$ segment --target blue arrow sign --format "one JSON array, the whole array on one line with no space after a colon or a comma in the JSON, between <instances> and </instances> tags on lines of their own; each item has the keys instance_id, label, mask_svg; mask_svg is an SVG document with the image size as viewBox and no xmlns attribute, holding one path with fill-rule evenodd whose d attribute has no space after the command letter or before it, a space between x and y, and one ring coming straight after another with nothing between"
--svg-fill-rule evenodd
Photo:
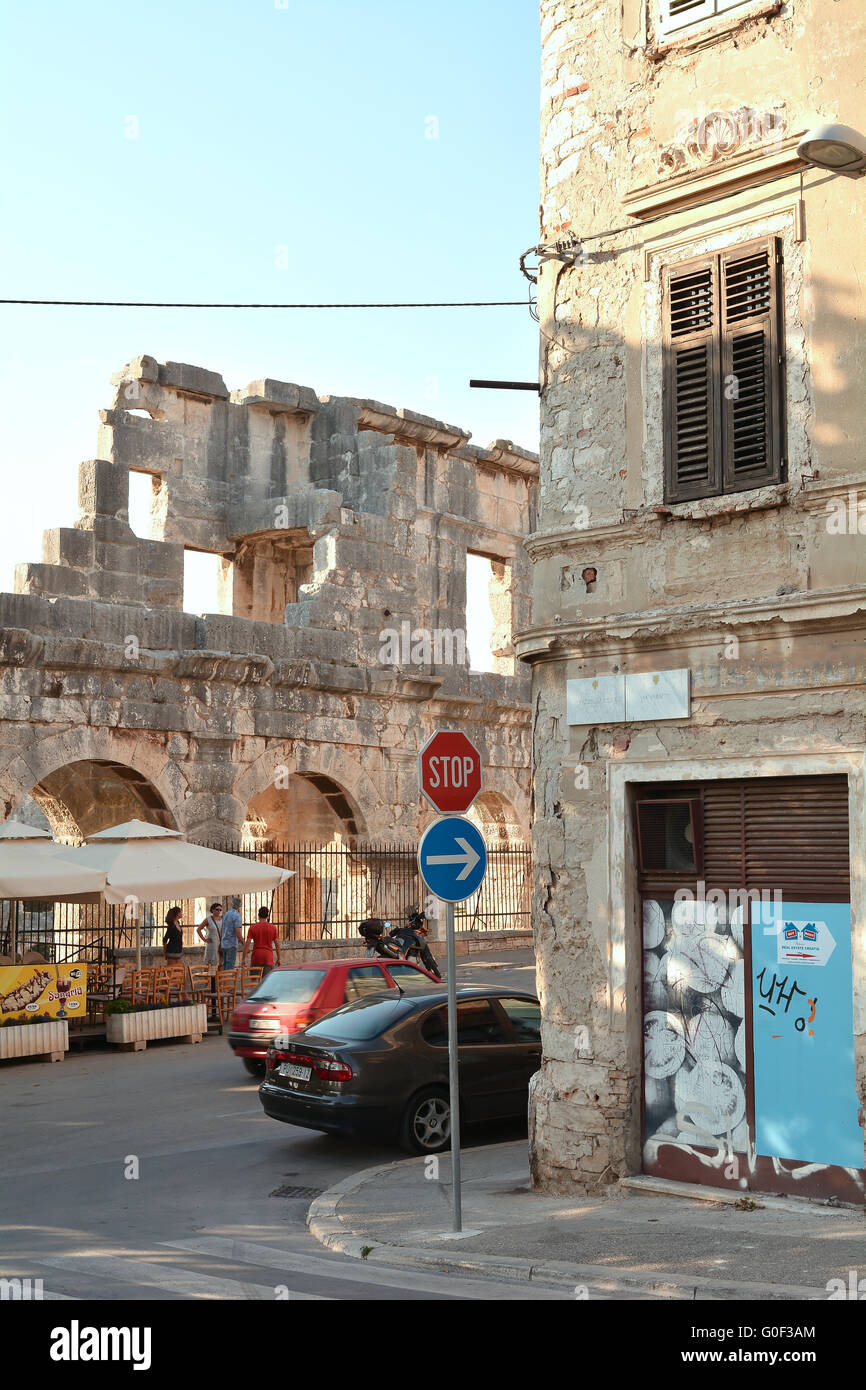
<instances>
[{"instance_id":1,"label":"blue arrow sign","mask_svg":"<svg viewBox=\"0 0 866 1390\"><path fill-rule=\"evenodd\" d=\"M477 891L485 875L487 867L487 851L482 835L472 822L460 816L451 816L433 822L423 834L418 851L418 862L421 875L429 891L443 901L453 903L463 901Z\"/></svg>"}]
</instances>

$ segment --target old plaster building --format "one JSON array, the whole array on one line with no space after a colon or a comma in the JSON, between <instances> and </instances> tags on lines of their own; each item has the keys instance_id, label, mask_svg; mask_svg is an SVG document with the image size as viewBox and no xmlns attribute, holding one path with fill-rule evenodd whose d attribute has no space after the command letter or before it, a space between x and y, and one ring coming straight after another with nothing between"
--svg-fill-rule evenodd
<instances>
[{"instance_id":1,"label":"old plaster building","mask_svg":"<svg viewBox=\"0 0 866 1390\"><path fill-rule=\"evenodd\" d=\"M547 1190L595 1190L639 1174L759 1190L834 1193L863 1202L866 1081L866 659L866 455L862 177L844 176L845 151L829 151L836 170L810 167L797 146L821 122L866 129L866 16L857 0L543 0L542 228L538 293L541 329L542 445L538 524L527 545L534 563L533 617L517 648L533 669L535 925L544 1013L544 1061L532 1098L534 1179Z\"/></svg>"},{"instance_id":2,"label":"old plaster building","mask_svg":"<svg viewBox=\"0 0 866 1390\"><path fill-rule=\"evenodd\" d=\"M80 465L80 516L74 526L45 532L42 561L18 566L15 594L0 594L0 819L42 812L56 833L80 837L133 816L170 825L199 840L238 842L242 837L352 846L415 840L421 819L415 755L431 731L443 724L464 729L483 752L486 788L475 812L494 843L529 839L529 675L514 661L511 629L528 621L530 567L521 543L531 524L538 459L506 442L476 449L465 431L379 402L320 397L307 388L267 379L230 393L218 373L143 356L117 374L114 405L101 413L97 459ZM490 671L470 671L465 649L467 554L485 557L492 626ZM182 611L184 564L191 551L210 553L220 568L218 611L199 616ZM131 475L143 476L153 493L147 535L135 535L128 518Z\"/></svg>"}]
</instances>

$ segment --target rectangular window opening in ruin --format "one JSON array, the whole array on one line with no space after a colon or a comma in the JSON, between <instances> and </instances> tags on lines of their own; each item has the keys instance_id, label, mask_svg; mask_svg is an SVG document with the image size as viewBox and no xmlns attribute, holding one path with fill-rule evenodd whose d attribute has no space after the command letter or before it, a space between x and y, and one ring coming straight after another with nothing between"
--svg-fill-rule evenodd
<instances>
[{"instance_id":1,"label":"rectangular window opening in ruin","mask_svg":"<svg viewBox=\"0 0 866 1390\"><path fill-rule=\"evenodd\" d=\"M161 474L129 469L129 523L136 536L145 540L164 540L167 497L167 486L165 478Z\"/></svg>"},{"instance_id":2,"label":"rectangular window opening in ruin","mask_svg":"<svg viewBox=\"0 0 866 1390\"><path fill-rule=\"evenodd\" d=\"M185 612L199 615L208 614L231 614L232 560L219 554L184 548L183 607Z\"/></svg>"},{"instance_id":3,"label":"rectangular window opening in ruin","mask_svg":"<svg viewBox=\"0 0 866 1390\"><path fill-rule=\"evenodd\" d=\"M514 660L512 642L512 622L511 565L509 561L477 552L468 551L466 558L466 639L470 671L514 675Z\"/></svg>"},{"instance_id":4,"label":"rectangular window opening in ruin","mask_svg":"<svg viewBox=\"0 0 866 1390\"><path fill-rule=\"evenodd\" d=\"M256 621L277 624L285 624L287 605L302 602L305 597L303 586L313 579L314 571L313 548L309 540L301 541L266 538L244 542L238 547L225 582L223 597L226 612Z\"/></svg>"}]
</instances>

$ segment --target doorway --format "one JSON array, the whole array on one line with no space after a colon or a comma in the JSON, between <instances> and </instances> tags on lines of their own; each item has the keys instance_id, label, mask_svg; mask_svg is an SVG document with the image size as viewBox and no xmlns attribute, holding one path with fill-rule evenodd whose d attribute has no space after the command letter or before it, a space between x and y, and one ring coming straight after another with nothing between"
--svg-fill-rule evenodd
<instances>
[{"instance_id":1,"label":"doorway","mask_svg":"<svg viewBox=\"0 0 866 1390\"><path fill-rule=\"evenodd\" d=\"M635 810L643 941L643 1168L652 1175L732 1189L828 1197L863 1203L866 1175L855 1079L847 777L733 779L637 787Z\"/></svg>"}]
</instances>

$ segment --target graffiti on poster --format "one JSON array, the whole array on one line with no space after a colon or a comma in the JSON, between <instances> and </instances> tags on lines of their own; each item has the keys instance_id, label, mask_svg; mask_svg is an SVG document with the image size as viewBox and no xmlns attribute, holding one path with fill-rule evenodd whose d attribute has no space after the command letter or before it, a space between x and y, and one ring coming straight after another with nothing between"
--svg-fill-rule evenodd
<instances>
[{"instance_id":1,"label":"graffiti on poster","mask_svg":"<svg viewBox=\"0 0 866 1390\"><path fill-rule=\"evenodd\" d=\"M644 1068L646 1136L651 1152L660 1144L672 1144L707 1151L705 1162L730 1166L734 1153L748 1152L745 1059L741 1036L744 1015L743 908L708 901L646 900L643 905L644 976Z\"/></svg>"}]
</instances>

